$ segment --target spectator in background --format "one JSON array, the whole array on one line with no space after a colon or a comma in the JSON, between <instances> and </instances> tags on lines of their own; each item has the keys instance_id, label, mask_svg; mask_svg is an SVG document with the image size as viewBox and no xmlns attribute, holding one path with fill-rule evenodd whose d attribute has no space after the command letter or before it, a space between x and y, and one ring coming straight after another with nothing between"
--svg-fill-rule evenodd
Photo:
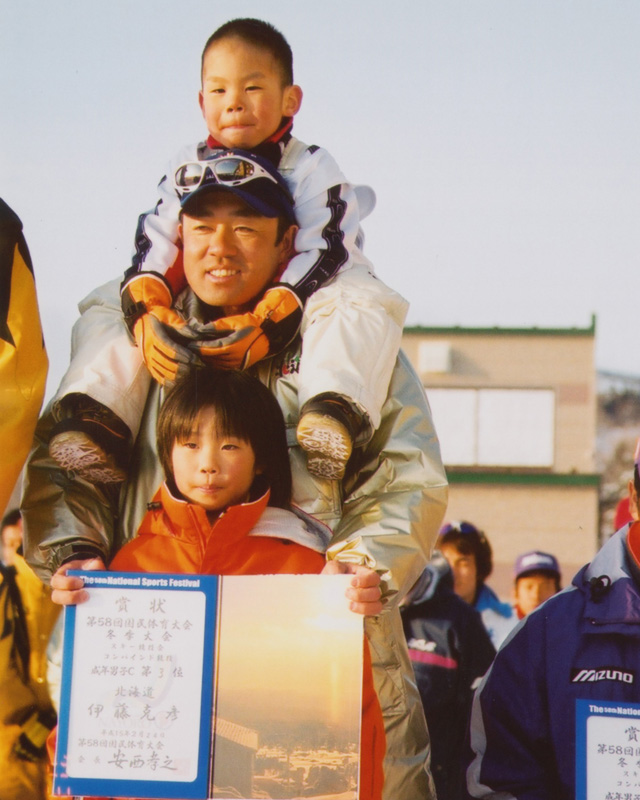
<instances>
[{"instance_id":1,"label":"spectator in background","mask_svg":"<svg viewBox=\"0 0 640 800\"><path fill-rule=\"evenodd\" d=\"M463 750L468 727L473 691L495 657L495 650L478 612L454 593L453 573L447 561L441 553L436 551L419 579L403 601L401 608L404 631L431 738L431 767L438 798L445 800L462 800L468 797L465 786Z\"/></svg>"},{"instance_id":2,"label":"spectator in background","mask_svg":"<svg viewBox=\"0 0 640 800\"><path fill-rule=\"evenodd\" d=\"M20 512L16 509L6 514L0 524L0 797L4 800L43 800L47 796L46 769L42 745L49 729L55 720L46 688L46 672L44 652L49 631L59 610L50 603L50 614L44 609L50 595L21 557L22 525ZM5 510L31 445L33 433L43 398L48 365L38 310L32 264L20 220L7 204L0 200L0 512Z\"/></svg>"},{"instance_id":3,"label":"spectator in background","mask_svg":"<svg viewBox=\"0 0 640 800\"><path fill-rule=\"evenodd\" d=\"M474 697L471 722L471 744L475 757L467 772L468 791L476 798L517 798L521 800L539 800L543 798L576 798L579 741L584 749L585 730L578 735L576 709L578 700L610 705L640 704L638 665L640 661L640 521L623 526L574 577L569 588L547 600L543 610L528 615L498 653ZM590 773L607 776L611 770L610 790L593 791L593 797L636 798L637 787L626 787L627 780L635 784L636 758L629 758L628 778L613 771L629 755L625 752L597 762L590 758ZM633 479L628 486L635 520L639 515L638 499L640 492L639 455L637 451ZM629 718L629 741L632 745L637 721ZM586 784L586 776L580 772L579 780Z\"/></svg>"},{"instance_id":4,"label":"spectator in background","mask_svg":"<svg viewBox=\"0 0 640 800\"><path fill-rule=\"evenodd\" d=\"M33 434L44 393L48 365L38 310L32 264L20 220L4 201L0 200L0 388L0 492L0 514L5 510L31 445Z\"/></svg>"},{"instance_id":5,"label":"spectator in background","mask_svg":"<svg viewBox=\"0 0 640 800\"><path fill-rule=\"evenodd\" d=\"M628 523L638 519L638 510L637 497L634 497L634 484L632 479L628 484L628 494L624 497L620 499L616 507L614 518L614 532L618 530ZM636 447L634 455L634 464L638 465L640 458L640 437L636 443Z\"/></svg>"},{"instance_id":6,"label":"spectator in background","mask_svg":"<svg viewBox=\"0 0 640 800\"><path fill-rule=\"evenodd\" d=\"M1 523L2 557L0 564L0 766L0 799L5 800L44 800L48 795L45 739L57 720L48 691L46 652L47 643L60 609L50 598L51 590L42 583L27 565L22 556L22 522L20 512L16 508L6 514Z\"/></svg>"},{"instance_id":7,"label":"spectator in background","mask_svg":"<svg viewBox=\"0 0 640 800\"><path fill-rule=\"evenodd\" d=\"M471 523L464 521L457 521L446 524L441 528L436 547L440 550L452 569L454 580L454 591L466 602L478 611L494 646L497 650L508 634L518 621L511 604L501 601L495 593L485 582L491 573L493 568L491 547L484 533Z\"/></svg>"},{"instance_id":8,"label":"spectator in background","mask_svg":"<svg viewBox=\"0 0 640 800\"><path fill-rule=\"evenodd\" d=\"M624 525L633 520L631 509L628 496L624 496L617 504L614 516L614 531L618 530Z\"/></svg>"},{"instance_id":9,"label":"spectator in background","mask_svg":"<svg viewBox=\"0 0 640 800\"><path fill-rule=\"evenodd\" d=\"M514 567L514 607L519 620L541 605L547 599L561 590L561 574L557 559L551 554L540 551L531 551L521 555L516 559Z\"/></svg>"}]
</instances>

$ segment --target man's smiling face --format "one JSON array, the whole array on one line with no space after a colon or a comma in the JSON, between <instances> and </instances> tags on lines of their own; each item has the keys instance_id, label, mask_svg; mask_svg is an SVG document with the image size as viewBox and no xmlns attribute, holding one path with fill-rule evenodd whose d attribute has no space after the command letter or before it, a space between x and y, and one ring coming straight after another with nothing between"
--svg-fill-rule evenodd
<instances>
[{"instance_id":1,"label":"man's smiling face","mask_svg":"<svg viewBox=\"0 0 640 800\"><path fill-rule=\"evenodd\" d=\"M259 215L241 200L223 189L209 193L198 206L197 211L183 212L180 233L183 244L184 271L188 283L200 300L209 305L221 307L226 316L246 311L274 280L291 255L296 228L292 226L277 244L278 220Z\"/></svg>"}]
</instances>

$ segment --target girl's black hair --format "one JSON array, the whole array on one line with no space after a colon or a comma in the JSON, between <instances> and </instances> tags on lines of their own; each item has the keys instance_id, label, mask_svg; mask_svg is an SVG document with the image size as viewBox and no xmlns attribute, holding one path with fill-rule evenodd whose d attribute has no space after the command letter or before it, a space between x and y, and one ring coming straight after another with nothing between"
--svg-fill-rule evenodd
<instances>
[{"instance_id":1,"label":"girl's black hair","mask_svg":"<svg viewBox=\"0 0 640 800\"><path fill-rule=\"evenodd\" d=\"M173 446L178 441L184 441L193 431L198 416L206 407L214 410L219 433L236 437L249 443L254 451L256 466L262 473L256 477L256 482L264 481L271 490L269 505L284 508L291 507L292 481L284 420L279 404L268 388L257 379L245 372L208 367L203 369L195 369L172 388L163 404L158 418L157 435L158 454L166 479L173 483L172 454Z\"/></svg>"}]
</instances>

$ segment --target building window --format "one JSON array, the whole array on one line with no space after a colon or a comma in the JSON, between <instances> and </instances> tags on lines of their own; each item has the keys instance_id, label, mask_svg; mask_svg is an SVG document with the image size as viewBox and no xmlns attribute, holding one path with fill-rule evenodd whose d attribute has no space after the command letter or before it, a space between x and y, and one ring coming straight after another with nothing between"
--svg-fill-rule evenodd
<instances>
[{"instance_id":1,"label":"building window","mask_svg":"<svg viewBox=\"0 0 640 800\"><path fill-rule=\"evenodd\" d=\"M553 390L537 389L429 389L427 392L445 464L451 466L514 467L549 468L553 466L555 397Z\"/></svg>"},{"instance_id":2,"label":"building window","mask_svg":"<svg viewBox=\"0 0 640 800\"><path fill-rule=\"evenodd\" d=\"M452 349L450 343L445 341L426 341L420 343L418 347L418 371L420 374L427 373L450 373L452 368Z\"/></svg>"}]
</instances>

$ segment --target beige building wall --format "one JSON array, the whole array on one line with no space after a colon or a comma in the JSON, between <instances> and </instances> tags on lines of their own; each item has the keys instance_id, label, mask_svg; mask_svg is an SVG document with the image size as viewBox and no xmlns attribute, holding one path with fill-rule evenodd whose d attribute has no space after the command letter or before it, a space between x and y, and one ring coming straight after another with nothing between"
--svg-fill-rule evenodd
<instances>
[{"instance_id":1,"label":"beige building wall","mask_svg":"<svg viewBox=\"0 0 640 800\"><path fill-rule=\"evenodd\" d=\"M494 571L488 582L502 597L507 597L511 589L513 563L518 555L534 548L553 553L558 557L563 573L563 585L567 585L574 574L582 565L591 560L595 552L594 539L594 523L598 515L598 494L596 486L560 486L473 484L452 483L446 520L469 520L485 532L492 546L494 559Z\"/></svg>"},{"instance_id":2,"label":"beige building wall","mask_svg":"<svg viewBox=\"0 0 640 800\"><path fill-rule=\"evenodd\" d=\"M554 389L556 398L556 420L554 472L593 472L595 463L596 381L593 334L536 334L535 329L518 333L497 329L492 333L452 333L450 329L443 333L412 333L410 328L403 338L403 347L426 387L451 388L543 388ZM451 367L449 372L427 372L420 369L420 345L425 342L449 343L451 351Z\"/></svg>"},{"instance_id":3,"label":"beige building wall","mask_svg":"<svg viewBox=\"0 0 640 800\"><path fill-rule=\"evenodd\" d=\"M517 555L531 549L547 550L557 556L562 567L565 586L578 568L591 559L599 547L598 522L598 478L595 474L596 399L596 376L594 358L595 320L589 329L512 329L412 328L405 331L403 347L423 382L428 396L431 388L453 388L548 389L554 393L554 442L553 463L550 468L499 468L446 465L450 480L450 498L445 520L467 519L485 530L494 551L494 573L488 581L504 599L509 598L512 582L512 565ZM436 343L442 364L426 361L424 343Z\"/></svg>"}]
</instances>

